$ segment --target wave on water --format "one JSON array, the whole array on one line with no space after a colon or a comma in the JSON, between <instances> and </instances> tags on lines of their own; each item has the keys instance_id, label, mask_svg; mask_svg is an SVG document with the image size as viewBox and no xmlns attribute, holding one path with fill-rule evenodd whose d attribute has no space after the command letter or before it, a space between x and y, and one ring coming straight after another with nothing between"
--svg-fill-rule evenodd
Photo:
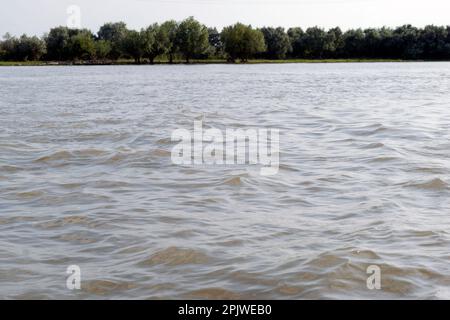
<instances>
[{"instance_id":1,"label":"wave on water","mask_svg":"<svg viewBox=\"0 0 450 320\"><path fill-rule=\"evenodd\" d=\"M411 182L406 184L407 187L411 187L413 188L425 190L440 191L444 191L449 190L449 184L439 178L435 178L433 179L428 181L422 182Z\"/></svg>"},{"instance_id":2,"label":"wave on water","mask_svg":"<svg viewBox=\"0 0 450 320\"><path fill-rule=\"evenodd\" d=\"M449 297L450 201L450 143L450 63L311 64L211 65L137 67L133 66L9 68L1 69L0 167L0 298L77 299L438 299ZM204 129L280 129L279 170L275 176L261 176L261 165L175 165L171 160L172 132L177 129L193 129L195 120L205 120ZM82 271L82 290L75 292L66 289L64 271L71 265L79 265ZM368 266L380 266L382 274L382 290L372 291L367 289Z\"/></svg>"},{"instance_id":3,"label":"wave on water","mask_svg":"<svg viewBox=\"0 0 450 320\"><path fill-rule=\"evenodd\" d=\"M166 265L171 266L175 266L191 264L204 264L210 262L210 257L203 253L197 250L181 248L177 247L172 247L159 251L155 253L145 260L140 262L139 265L144 266Z\"/></svg>"}]
</instances>

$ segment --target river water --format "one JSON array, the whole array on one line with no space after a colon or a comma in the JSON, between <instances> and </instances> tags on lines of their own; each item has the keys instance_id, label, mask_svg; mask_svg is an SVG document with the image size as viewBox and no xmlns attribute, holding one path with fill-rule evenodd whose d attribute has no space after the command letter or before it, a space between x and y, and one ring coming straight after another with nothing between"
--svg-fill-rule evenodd
<instances>
[{"instance_id":1,"label":"river water","mask_svg":"<svg viewBox=\"0 0 450 320\"><path fill-rule=\"evenodd\" d=\"M55 67L0 67L0 298L13 299L180 299L310 299L371 298L441 299L450 297L450 63L365 63L357 64L321 64ZM280 130L280 167L277 176L262 176L254 165L214 166L178 166L171 162L171 133L178 128L192 129L197 119L210 128L276 128ZM73 264L81 268L81 290L68 290L66 269ZM368 266L380 267L382 290L367 289Z\"/></svg>"}]
</instances>

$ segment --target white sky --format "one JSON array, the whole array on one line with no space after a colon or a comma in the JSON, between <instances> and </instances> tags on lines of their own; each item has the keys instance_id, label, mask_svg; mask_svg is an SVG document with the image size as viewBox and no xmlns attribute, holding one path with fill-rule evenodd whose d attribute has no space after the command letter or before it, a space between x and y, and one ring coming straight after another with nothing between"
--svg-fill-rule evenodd
<instances>
[{"instance_id":1,"label":"white sky","mask_svg":"<svg viewBox=\"0 0 450 320\"><path fill-rule=\"evenodd\" d=\"M159 22L169 19L181 20L191 15L209 26L216 26L220 28L238 21L256 26L280 26L287 27L296 26L307 27L316 25L327 28L338 26L342 28L396 26L409 23L420 27L429 24L450 25L450 0L259 0L9 0L2 0L0 15L0 36L8 32L17 35L24 33L41 35L54 26L65 25L68 17L66 10L69 5L78 5L81 9L82 26L95 31L105 22L114 21L125 21L130 28L140 28L155 22Z\"/></svg>"}]
</instances>

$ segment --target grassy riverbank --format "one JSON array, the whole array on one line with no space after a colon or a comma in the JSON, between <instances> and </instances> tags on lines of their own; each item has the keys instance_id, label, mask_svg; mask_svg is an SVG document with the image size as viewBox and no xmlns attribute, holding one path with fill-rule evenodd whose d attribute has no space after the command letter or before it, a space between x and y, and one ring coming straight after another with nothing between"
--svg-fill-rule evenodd
<instances>
[{"instance_id":1,"label":"grassy riverbank","mask_svg":"<svg viewBox=\"0 0 450 320\"><path fill-rule=\"evenodd\" d=\"M46 65L46 63L45 62L37 61L17 62L13 61L0 61L0 67L3 66L37 66Z\"/></svg>"},{"instance_id":2,"label":"grassy riverbank","mask_svg":"<svg viewBox=\"0 0 450 320\"><path fill-rule=\"evenodd\" d=\"M299 63L362 63L385 62L401 62L405 60L385 59L313 59L294 59L276 60L254 59L245 63L237 62L234 64L276 64ZM72 65L135 65L134 60L119 60L117 61L89 61L67 62L55 62L33 61L20 62L16 61L0 61L0 66L49 66ZM190 64L232 64L224 60L194 60L190 60ZM168 60L157 60L154 64L169 64ZM178 61L174 61L174 64L185 64L185 61L180 60ZM149 63L143 63L140 65L146 65Z\"/></svg>"}]
</instances>

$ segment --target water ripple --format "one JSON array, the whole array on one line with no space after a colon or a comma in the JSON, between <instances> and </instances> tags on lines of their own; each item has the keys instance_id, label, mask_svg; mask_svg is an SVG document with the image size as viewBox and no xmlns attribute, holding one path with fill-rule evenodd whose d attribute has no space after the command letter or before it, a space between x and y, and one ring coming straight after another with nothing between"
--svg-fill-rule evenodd
<instances>
[{"instance_id":1,"label":"water ripple","mask_svg":"<svg viewBox=\"0 0 450 320\"><path fill-rule=\"evenodd\" d=\"M373 64L217 65L138 68L127 66L35 68L0 68L0 298L29 299L82 299L97 298L162 299L316 299L331 298L396 299L400 298L445 299L450 297L450 215L449 187L450 179L450 63ZM202 120L205 128L280 128L280 171L275 177L263 177L255 166L177 166L171 163L172 131L179 128L191 130L197 120ZM82 270L82 290L75 292L66 289L64 275L69 265L79 265ZM367 267L378 265L382 272L382 291L367 290Z\"/></svg>"}]
</instances>

